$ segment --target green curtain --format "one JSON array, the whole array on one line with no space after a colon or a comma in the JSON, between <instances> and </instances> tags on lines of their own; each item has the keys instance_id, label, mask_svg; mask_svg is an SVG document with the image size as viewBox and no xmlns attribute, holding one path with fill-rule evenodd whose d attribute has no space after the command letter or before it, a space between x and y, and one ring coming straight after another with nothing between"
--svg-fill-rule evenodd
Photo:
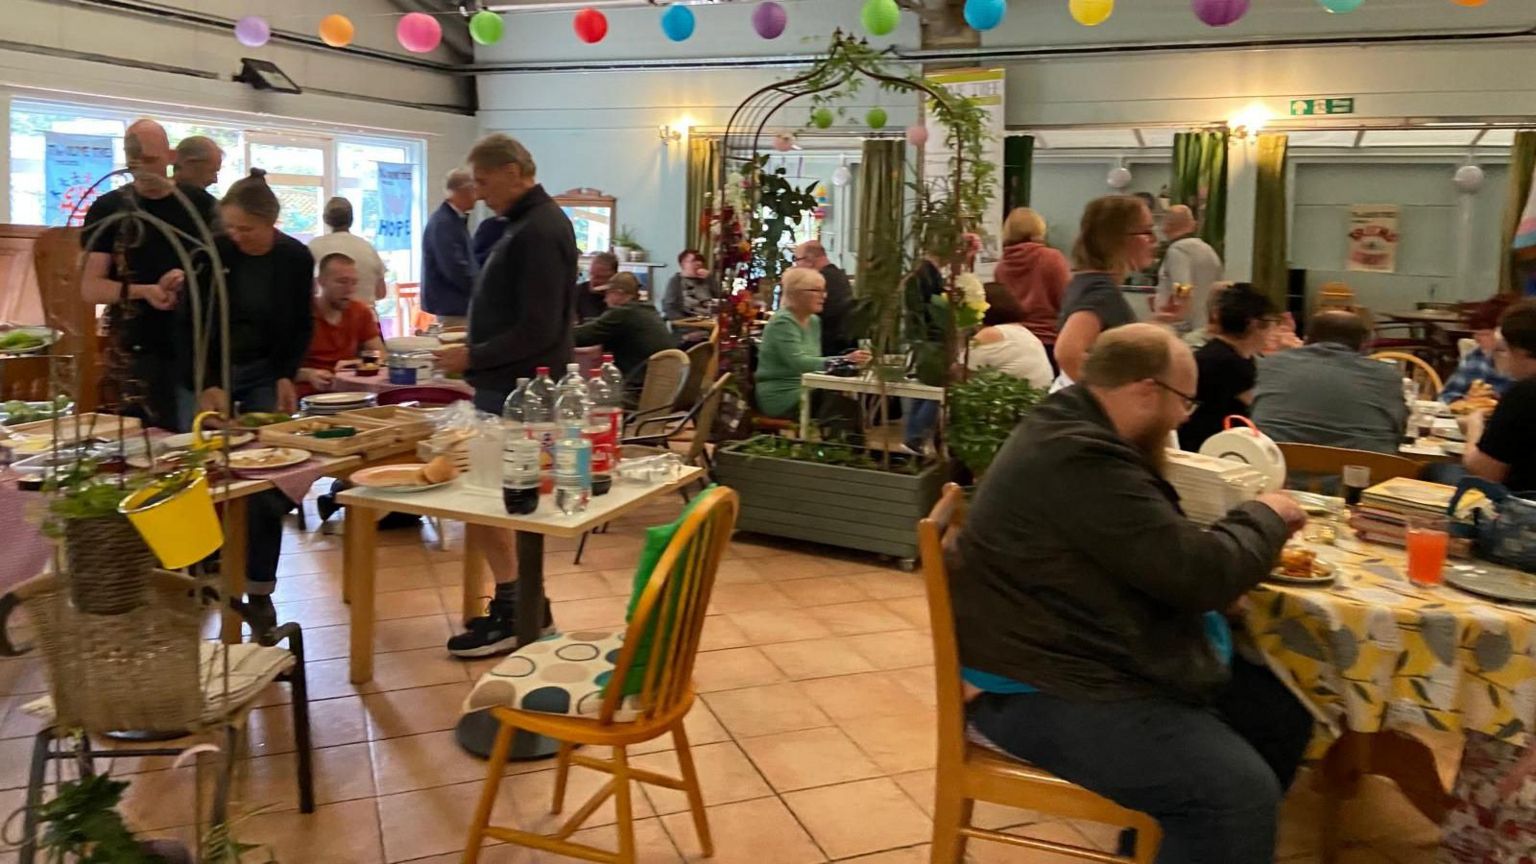
<instances>
[{"instance_id":1,"label":"green curtain","mask_svg":"<svg viewBox=\"0 0 1536 864\"><path fill-rule=\"evenodd\" d=\"M1034 137L1027 135L1015 135L1004 138L1004 156L1003 189L1004 203L1003 212L1005 216L1015 208L1029 206L1032 188L1032 164L1034 145Z\"/></svg>"},{"instance_id":2,"label":"green curtain","mask_svg":"<svg viewBox=\"0 0 1536 864\"><path fill-rule=\"evenodd\" d=\"M687 158L686 182L685 248L699 249L703 254L705 266L713 269L715 250L709 239L710 233L703 221L710 210L721 183L720 171L721 143L719 138L690 135Z\"/></svg>"},{"instance_id":3,"label":"green curtain","mask_svg":"<svg viewBox=\"0 0 1536 864\"><path fill-rule=\"evenodd\" d=\"M1286 171L1288 136L1283 134L1261 134L1257 142L1257 184L1255 200L1254 235L1252 258L1252 283L1273 302L1277 310L1287 309L1288 262Z\"/></svg>"},{"instance_id":4,"label":"green curtain","mask_svg":"<svg viewBox=\"0 0 1536 864\"><path fill-rule=\"evenodd\" d=\"M1224 257L1225 229L1227 202L1227 152L1228 134L1225 130L1179 133L1175 135L1170 193L1172 203L1190 206L1200 223L1199 236L1210 244Z\"/></svg>"},{"instance_id":5,"label":"green curtain","mask_svg":"<svg viewBox=\"0 0 1536 864\"><path fill-rule=\"evenodd\" d=\"M867 282L863 277L871 268L871 256L889 255L893 251L899 256L903 233L906 142L900 139L880 139L863 141L857 218L858 232L858 269L860 291Z\"/></svg>"},{"instance_id":6,"label":"green curtain","mask_svg":"<svg viewBox=\"0 0 1536 864\"><path fill-rule=\"evenodd\" d=\"M1503 217L1498 292L1519 298L1523 292L1514 252L1512 248L1518 225L1532 189L1533 170L1536 170L1536 131L1519 131L1516 136L1511 152L1509 168L1509 192Z\"/></svg>"}]
</instances>

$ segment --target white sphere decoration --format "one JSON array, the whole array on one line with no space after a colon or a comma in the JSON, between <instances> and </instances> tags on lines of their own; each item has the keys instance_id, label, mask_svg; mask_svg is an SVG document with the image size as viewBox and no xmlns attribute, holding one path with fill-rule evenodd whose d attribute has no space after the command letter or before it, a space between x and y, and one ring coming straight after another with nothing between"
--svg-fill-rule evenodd
<instances>
[{"instance_id":1,"label":"white sphere decoration","mask_svg":"<svg viewBox=\"0 0 1536 864\"><path fill-rule=\"evenodd\" d=\"M851 172L847 166L843 165L839 165L832 174L831 179L832 184L837 187L845 187L851 180Z\"/></svg>"},{"instance_id":2,"label":"white sphere decoration","mask_svg":"<svg viewBox=\"0 0 1536 864\"><path fill-rule=\"evenodd\" d=\"M1130 170L1122 166L1118 166L1110 170L1106 178L1106 182L1109 187L1118 190L1122 190L1128 187L1132 183L1133 176Z\"/></svg>"},{"instance_id":3,"label":"white sphere decoration","mask_svg":"<svg viewBox=\"0 0 1536 864\"><path fill-rule=\"evenodd\" d=\"M1482 187L1485 180L1485 172L1480 166L1470 164L1459 167L1454 175L1453 182L1459 191L1470 194L1479 191Z\"/></svg>"}]
</instances>

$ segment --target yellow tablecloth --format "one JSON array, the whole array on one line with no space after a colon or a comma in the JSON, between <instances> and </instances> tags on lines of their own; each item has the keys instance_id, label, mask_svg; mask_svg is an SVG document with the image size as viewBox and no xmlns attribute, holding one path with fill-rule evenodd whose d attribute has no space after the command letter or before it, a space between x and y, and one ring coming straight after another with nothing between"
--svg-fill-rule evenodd
<instances>
[{"instance_id":1,"label":"yellow tablecloth","mask_svg":"<svg viewBox=\"0 0 1536 864\"><path fill-rule=\"evenodd\" d=\"M1341 538L1338 546L1310 546L1337 567L1335 584L1326 588L1265 583L1249 595L1244 619L1248 630L1271 668L1309 701L1317 714L1337 732L1345 728L1363 733L1416 726L1453 731L1478 731L1522 746L1536 718L1536 608L1497 604L1450 587L1420 588L1407 581L1404 550ZM1451 561L1446 569L1466 564L1491 570L1500 569L1488 563Z\"/></svg>"}]
</instances>

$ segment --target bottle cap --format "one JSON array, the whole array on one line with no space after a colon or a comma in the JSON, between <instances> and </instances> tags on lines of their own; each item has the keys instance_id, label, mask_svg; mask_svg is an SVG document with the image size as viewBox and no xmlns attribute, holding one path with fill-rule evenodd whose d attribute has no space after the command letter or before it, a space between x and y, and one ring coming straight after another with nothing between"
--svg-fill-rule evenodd
<instances>
[{"instance_id":1,"label":"bottle cap","mask_svg":"<svg viewBox=\"0 0 1536 864\"><path fill-rule=\"evenodd\" d=\"M602 354L601 359L602 363L607 364L614 362L614 355L610 354Z\"/></svg>"},{"instance_id":2,"label":"bottle cap","mask_svg":"<svg viewBox=\"0 0 1536 864\"><path fill-rule=\"evenodd\" d=\"M538 366L536 369L536 376L541 377L546 377L550 371L550 367L546 366Z\"/></svg>"}]
</instances>

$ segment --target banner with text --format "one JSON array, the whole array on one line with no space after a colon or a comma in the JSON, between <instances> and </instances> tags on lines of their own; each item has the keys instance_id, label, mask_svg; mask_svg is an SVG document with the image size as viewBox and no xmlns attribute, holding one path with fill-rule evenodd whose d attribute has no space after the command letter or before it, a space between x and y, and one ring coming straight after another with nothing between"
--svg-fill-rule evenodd
<instances>
[{"instance_id":1,"label":"banner with text","mask_svg":"<svg viewBox=\"0 0 1536 864\"><path fill-rule=\"evenodd\" d=\"M413 168L412 164L377 162L379 215L378 228L373 245L380 251L409 250L412 245Z\"/></svg>"},{"instance_id":2,"label":"banner with text","mask_svg":"<svg viewBox=\"0 0 1536 864\"><path fill-rule=\"evenodd\" d=\"M92 200L112 187L108 183L88 192L96 181L114 170L113 139L106 137L47 132L45 138L44 180L45 184L45 223L50 226L81 225ZM73 222L69 221L71 213L75 213Z\"/></svg>"},{"instance_id":3,"label":"banner with text","mask_svg":"<svg viewBox=\"0 0 1536 864\"><path fill-rule=\"evenodd\" d=\"M1000 252L1000 232L1003 219L1003 198L1000 188L1002 168L1004 160L1003 148L1006 77L1005 69L995 68L948 70L928 74L924 77L929 84L941 86L955 96L974 99L986 115L985 131L989 138L984 145L984 158L997 167L991 201L981 220L980 231L984 250L979 260L995 260ZM925 105L924 120L929 136L924 155L924 179L930 189L942 188L947 196L948 181L951 176L954 154L946 142L946 131L930 105Z\"/></svg>"},{"instance_id":4,"label":"banner with text","mask_svg":"<svg viewBox=\"0 0 1536 864\"><path fill-rule=\"evenodd\" d=\"M1346 265L1346 270L1391 273L1396 271L1396 258L1400 237L1398 230L1399 210L1398 205L1352 205L1350 210L1348 255Z\"/></svg>"}]
</instances>

